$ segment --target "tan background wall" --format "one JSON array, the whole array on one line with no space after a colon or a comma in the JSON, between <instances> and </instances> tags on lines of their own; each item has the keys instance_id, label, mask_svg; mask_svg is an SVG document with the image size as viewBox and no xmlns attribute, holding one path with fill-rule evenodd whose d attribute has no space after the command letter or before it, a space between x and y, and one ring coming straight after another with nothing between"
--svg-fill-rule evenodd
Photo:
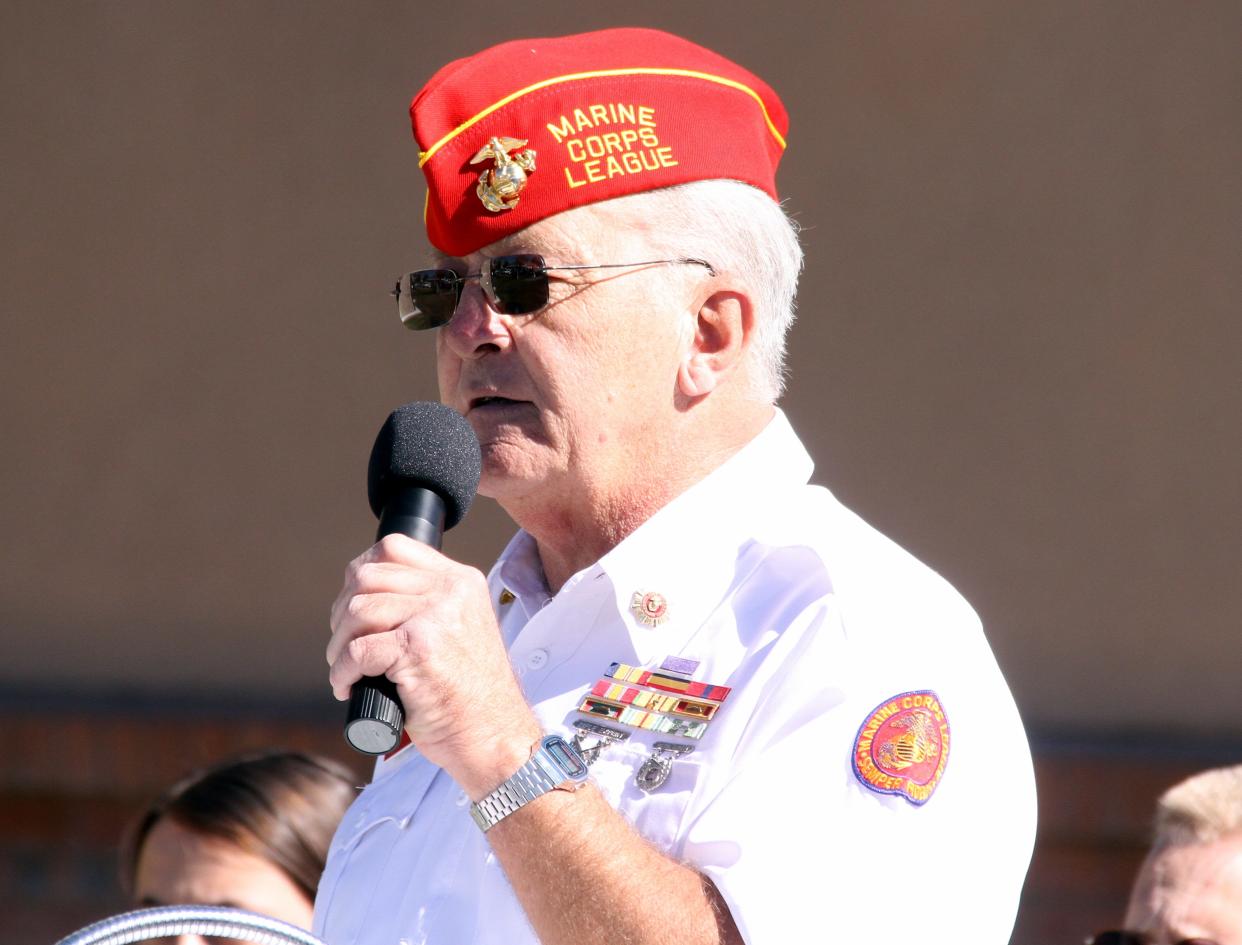
<instances>
[{"instance_id":1,"label":"tan background wall","mask_svg":"<svg viewBox=\"0 0 1242 945\"><path fill-rule=\"evenodd\" d=\"M374 532L363 489L365 459L378 424L397 403L434 397L430 341L399 329L386 291L396 274L422 261L421 183L404 113L411 95L445 61L506 38L633 24L662 26L716 48L767 78L791 111L790 146L778 180L805 231L808 258L786 407L819 462L817 479L945 575L976 605L1034 734L1161 747L1193 736L1229 757L1242 742L1239 545L1242 198L1242 6L1238 3L716 3L633 0L623 5L568 3L25 2L0 7L0 284L3 288L0 550L1 707L62 688L84 704L299 704L336 718L325 684L326 613L343 566ZM480 502L445 550L484 566L508 536L502 514Z\"/></svg>"}]
</instances>

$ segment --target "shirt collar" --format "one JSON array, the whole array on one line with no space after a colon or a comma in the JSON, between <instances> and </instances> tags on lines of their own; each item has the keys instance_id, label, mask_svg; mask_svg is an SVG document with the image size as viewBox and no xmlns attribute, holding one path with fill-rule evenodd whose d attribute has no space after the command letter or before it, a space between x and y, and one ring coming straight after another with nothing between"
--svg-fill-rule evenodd
<instances>
[{"instance_id":1,"label":"shirt collar","mask_svg":"<svg viewBox=\"0 0 1242 945\"><path fill-rule=\"evenodd\" d=\"M611 581L618 617L629 627L638 656L645 662L672 653L703 623L734 581L740 552L760 520L770 514L772 503L809 481L814 464L782 411L778 409L763 430L725 462L664 506L592 566L572 577L559 594L569 594L587 576L604 573ZM493 596L506 589L516 596L530 614L539 609L549 594L533 537L520 530L505 549L491 573ZM654 626L645 624L631 609L635 597L648 593L658 593L668 601L665 619Z\"/></svg>"}]
</instances>

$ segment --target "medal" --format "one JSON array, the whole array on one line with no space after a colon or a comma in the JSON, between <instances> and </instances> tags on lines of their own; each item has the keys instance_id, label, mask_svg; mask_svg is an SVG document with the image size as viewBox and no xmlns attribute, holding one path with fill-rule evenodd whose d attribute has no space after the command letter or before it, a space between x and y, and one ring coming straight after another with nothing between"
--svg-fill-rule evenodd
<instances>
[{"instance_id":1,"label":"medal","mask_svg":"<svg viewBox=\"0 0 1242 945\"><path fill-rule=\"evenodd\" d=\"M660 669L668 674L682 678L689 681L699 665L699 661L687 658L669 655L662 663Z\"/></svg>"},{"instance_id":2,"label":"medal","mask_svg":"<svg viewBox=\"0 0 1242 945\"><path fill-rule=\"evenodd\" d=\"M670 774L673 761L677 758L690 753L694 750L693 746L664 742L655 742L651 756L643 762L635 776L634 783L644 793L652 793L664 785Z\"/></svg>"},{"instance_id":3,"label":"medal","mask_svg":"<svg viewBox=\"0 0 1242 945\"><path fill-rule=\"evenodd\" d=\"M668 656L657 672L615 661L578 704L577 711L596 720L611 721L627 727L698 740L705 734L708 723L717 715L731 688L692 680L689 675L699 666L697 661ZM596 745L599 752L608 745Z\"/></svg>"},{"instance_id":4,"label":"medal","mask_svg":"<svg viewBox=\"0 0 1242 945\"><path fill-rule=\"evenodd\" d=\"M732 689L728 687L693 681L683 674L647 670L618 662L610 665L605 675L613 679L667 692L679 693L720 703L726 700Z\"/></svg>"},{"instance_id":5,"label":"medal","mask_svg":"<svg viewBox=\"0 0 1242 945\"><path fill-rule=\"evenodd\" d=\"M579 752L588 766L592 765L606 749L615 743L623 742L629 738L629 733L590 721L582 719L574 721L574 727L579 730L573 735L573 745Z\"/></svg>"},{"instance_id":6,"label":"medal","mask_svg":"<svg viewBox=\"0 0 1242 945\"><path fill-rule=\"evenodd\" d=\"M705 700L666 694L654 691L601 680L592 688L590 695L604 699L608 701L651 711L698 719L711 720L719 707L719 703Z\"/></svg>"},{"instance_id":7,"label":"medal","mask_svg":"<svg viewBox=\"0 0 1242 945\"><path fill-rule=\"evenodd\" d=\"M593 696L588 694L579 705L577 711L586 715L609 720L634 728L639 728L665 734L681 736L697 740L702 738L709 723L704 720L676 717L659 712Z\"/></svg>"}]
</instances>

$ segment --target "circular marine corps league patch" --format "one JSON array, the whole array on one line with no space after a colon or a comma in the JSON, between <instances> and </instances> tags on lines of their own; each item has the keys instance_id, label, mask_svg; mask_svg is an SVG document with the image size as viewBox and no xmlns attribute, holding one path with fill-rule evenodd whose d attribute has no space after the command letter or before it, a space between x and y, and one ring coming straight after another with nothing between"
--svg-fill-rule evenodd
<instances>
[{"instance_id":1,"label":"circular marine corps league patch","mask_svg":"<svg viewBox=\"0 0 1242 945\"><path fill-rule=\"evenodd\" d=\"M900 795L914 805L922 805L929 799L939 783L947 763L950 745L949 722L938 697L929 689L898 694L877 706L860 727L853 747L852 762L854 773L864 786L879 793Z\"/></svg>"}]
</instances>

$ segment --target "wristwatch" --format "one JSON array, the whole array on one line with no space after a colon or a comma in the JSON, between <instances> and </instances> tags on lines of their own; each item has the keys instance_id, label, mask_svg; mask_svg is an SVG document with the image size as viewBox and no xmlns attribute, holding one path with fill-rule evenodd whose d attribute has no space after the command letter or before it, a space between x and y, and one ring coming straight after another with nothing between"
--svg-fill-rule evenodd
<instances>
[{"instance_id":1,"label":"wristwatch","mask_svg":"<svg viewBox=\"0 0 1242 945\"><path fill-rule=\"evenodd\" d=\"M489 795L471 806L471 816L482 831L486 832L502 819L544 794L557 789L574 790L587 779L589 768L577 750L559 735L549 735L541 739L530 760Z\"/></svg>"}]
</instances>

